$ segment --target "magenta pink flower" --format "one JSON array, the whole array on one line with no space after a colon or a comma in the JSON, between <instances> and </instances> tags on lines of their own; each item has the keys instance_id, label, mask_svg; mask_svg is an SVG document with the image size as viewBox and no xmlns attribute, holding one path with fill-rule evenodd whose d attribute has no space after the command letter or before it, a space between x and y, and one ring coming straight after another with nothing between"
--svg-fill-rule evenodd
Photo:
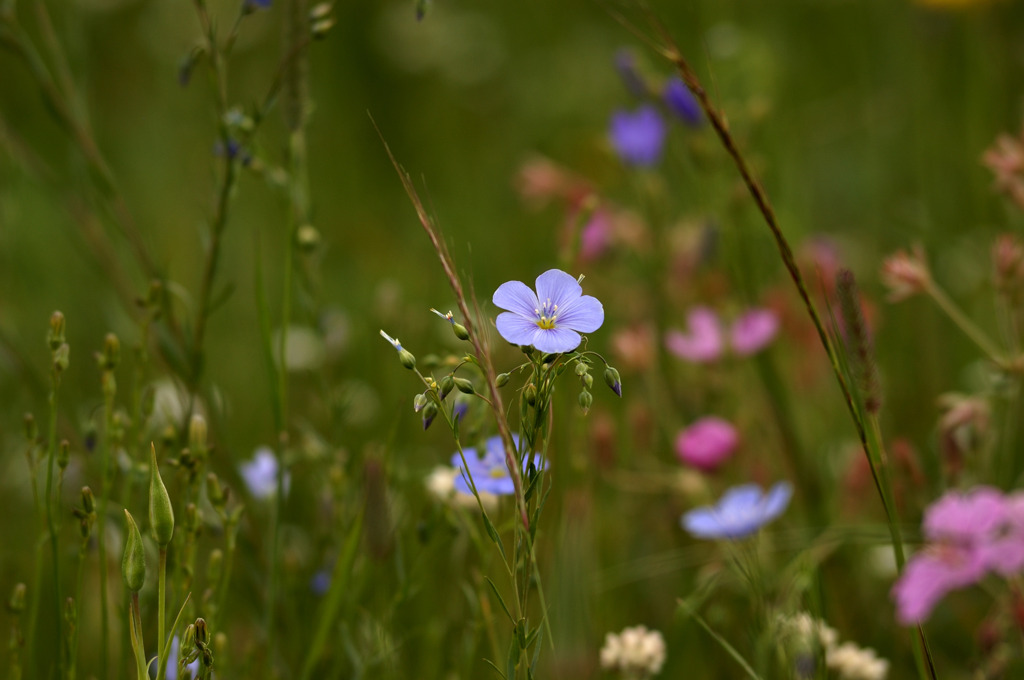
<instances>
[{"instance_id":1,"label":"magenta pink flower","mask_svg":"<svg viewBox=\"0 0 1024 680\"><path fill-rule=\"evenodd\" d=\"M1024 564L1024 521L1024 501L1018 500L1019 495L1008 501L996 488L979 487L967 493L949 492L926 510L922 528L929 544L911 559L892 591L899 621L904 624L912 624L926 619L936 604L949 592L976 583L990 570L1005 574L1018 572Z\"/></svg>"},{"instance_id":2,"label":"magenta pink flower","mask_svg":"<svg viewBox=\"0 0 1024 680\"><path fill-rule=\"evenodd\" d=\"M676 452L681 461L702 470L709 471L718 467L730 457L739 443L738 431L728 422L718 417L703 417L679 433L675 441Z\"/></svg>"},{"instance_id":3,"label":"magenta pink flower","mask_svg":"<svg viewBox=\"0 0 1024 680\"><path fill-rule=\"evenodd\" d=\"M730 333L731 342L734 352L739 355L746 356L754 354L770 344L778 332L779 322L777 315L771 310L763 308L754 308L744 313L733 323Z\"/></svg>"},{"instance_id":4,"label":"magenta pink flower","mask_svg":"<svg viewBox=\"0 0 1024 680\"><path fill-rule=\"evenodd\" d=\"M666 333L665 340L667 349L675 355L696 363L708 363L716 361L724 351L724 345L721 326L718 316L713 310L705 307L695 307L688 313L688 332L684 334L677 330L671 330Z\"/></svg>"}]
</instances>

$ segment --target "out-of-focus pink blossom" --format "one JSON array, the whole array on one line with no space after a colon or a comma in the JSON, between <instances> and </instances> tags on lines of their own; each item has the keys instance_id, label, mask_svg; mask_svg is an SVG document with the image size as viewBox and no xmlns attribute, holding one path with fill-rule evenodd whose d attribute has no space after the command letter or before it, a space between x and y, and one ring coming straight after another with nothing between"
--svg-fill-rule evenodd
<instances>
[{"instance_id":1,"label":"out-of-focus pink blossom","mask_svg":"<svg viewBox=\"0 0 1024 680\"><path fill-rule=\"evenodd\" d=\"M716 312L706 307L695 307L688 314L688 332L673 330L666 332L665 341L667 349L676 356L697 363L709 363L718 360L726 350L723 325ZM765 308L754 308L743 313L729 328L729 343L736 355L749 356L761 350L773 340L779 329L779 320L775 312Z\"/></svg>"},{"instance_id":2,"label":"out-of-focus pink blossom","mask_svg":"<svg viewBox=\"0 0 1024 680\"><path fill-rule=\"evenodd\" d=\"M605 253L611 244L613 227L611 215L605 210L600 208L595 210L588 221L582 228L580 234L580 260L585 261L591 261L598 258Z\"/></svg>"},{"instance_id":3,"label":"out-of-focus pink blossom","mask_svg":"<svg viewBox=\"0 0 1024 680\"><path fill-rule=\"evenodd\" d=\"M709 471L717 468L733 454L739 442L739 436L735 428L727 421L717 417L710 416L699 419L689 427L679 433L675 441L676 452L681 461L702 470Z\"/></svg>"},{"instance_id":4,"label":"out-of-focus pink blossom","mask_svg":"<svg viewBox=\"0 0 1024 680\"><path fill-rule=\"evenodd\" d=\"M926 511L922 529L930 544L910 560L892 592L896 601L897 617L901 623L910 624L926 619L936 604L950 591L976 583L990 570L1007 576L1020 571L1024 564L1024 496L1018 494L1008 499L992 487L980 487L966 493L950 492L943 496Z\"/></svg>"},{"instance_id":5,"label":"out-of-focus pink blossom","mask_svg":"<svg viewBox=\"0 0 1024 680\"><path fill-rule=\"evenodd\" d=\"M930 284L931 278L926 259L921 247L915 247L910 253L900 250L884 260L880 277L889 290L889 301L898 302L926 291Z\"/></svg>"},{"instance_id":6,"label":"out-of-focus pink blossom","mask_svg":"<svg viewBox=\"0 0 1024 680\"><path fill-rule=\"evenodd\" d=\"M717 314L711 309L704 307L695 307L688 313L688 333L675 330L666 332L665 342L667 349L677 356L698 363L709 363L718 359L722 354L725 347L721 325Z\"/></svg>"},{"instance_id":7,"label":"out-of-focus pink blossom","mask_svg":"<svg viewBox=\"0 0 1024 680\"><path fill-rule=\"evenodd\" d=\"M779 328L779 321L777 316L773 311L763 308L755 308L746 312L733 323L730 334L732 347L737 354L744 356L754 354L768 345L775 337Z\"/></svg>"}]
</instances>

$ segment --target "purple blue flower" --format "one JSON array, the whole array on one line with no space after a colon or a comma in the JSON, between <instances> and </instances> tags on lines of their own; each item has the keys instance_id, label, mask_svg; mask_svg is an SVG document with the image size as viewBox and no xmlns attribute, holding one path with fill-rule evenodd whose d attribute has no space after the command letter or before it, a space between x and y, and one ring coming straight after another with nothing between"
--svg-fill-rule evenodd
<instances>
[{"instance_id":1,"label":"purple blue flower","mask_svg":"<svg viewBox=\"0 0 1024 680\"><path fill-rule=\"evenodd\" d=\"M510 281L500 285L491 298L496 306L507 311L497 316L496 325L499 334L508 342L519 345L531 345L541 352L550 353L569 352L581 343L580 333L594 332L602 325L604 318L603 306L596 298L582 294L582 288L575 278L561 270L551 269L536 278L536 293L520 281Z\"/></svg>"},{"instance_id":2,"label":"purple blue flower","mask_svg":"<svg viewBox=\"0 0 1024 680\"><path fill-rule=\"evenodd\" d=\"M452 464L458 471L454 481L455 490L464 494L472 494L463 471L467 469L478 492L499 495L512 495L515 491L514 484L507 468L503 443L499 435L487 439L483 457L479 457L475 448L471 447L465 448L461 456L458 452L454 453L451 459ZM539 469L541 464L539 454L533 454L533 465ZM512 434L514 443L518 447L518 435ZM465 457L465 466L462 462Z\"/></svg>"},{"instance_id":3,"label":"purple blue flower","mask_svg":"<svg viewBox=\"0 0 1024 680\"><path fill-rule=\"evenodd\" d=\"M679 434L675 441L676 452L681 461L702 470L709 471L718 467L730 457L739 443L738 431L727 421L717 417L710 416L699 419Z\"/></svg>"},{"instance_id":4,"label":"purple blue flower","mask_svg":"<svg viewBox=\"0 0 1024 680\"><path fill-rule=\"evenodd\" d=\"M738 540L754 534L763 526L777 518L787 507L792 495L792 486L784 481L776 484L765 494L757 484L749 484L733 487L726 491L716 505L698 508L683 515L681 522L682 526L693 535L700 538Z\"/></svg>"},{"instance_id":5,"label":"purple blue flower","mask_svg":"<svg viewBox=\"0 0 1024 680\"><path fill-rule=\"evenodd\" d=\"M610 135L611 143L615 151L624 162L630 165L645 167L653 166L660 160L667 131L666 124L656 108L651 105L643 105L633 112L622 110L617 111L613 114L610 125Z\"/></svg>"},{"instance_id":6,"label":"purple blue flower","mask_svg":"<svg viewBox=\"0 0 1024 680\"><path fill-rule=\"evenodd\" d=\"M171 645L166 662L166 669L164 677L168 680L177 680L178 676L178 660L180 652L180 644L179 637L175 636L172 640ZM195 660L186 666L190 673L190 677L196 677L198 673L200 661L197 657Z\"/></svg>"},{"instance_id":7,"label":"purple blue flower","mask_svg":"<svg viewBox=\"0 0 1024 680\"><path fill-rule=\"evenodd\" d=\"M949 492L926 510L922 530L929 544L910 559L892 591L896 604L897 620L906 625L925 620L936 604L949 592L978 582L990 571L1006 576L1019 573L1024 566L1024 494L1018 493L1006 498L999 490L989 487L980 487L968 492Z\"/></svg>"},{"instance_id":8,"label":"purple blue flower","mask_svg":"<svg viewBox=\"0 0 1024 680\"><path fill-rule=\"evenodd\" d=\"M616 51L614 58L615 67L619 74L627 90L635 97L646 97L648 88L637 68L635 55L628 48L623 48Z\"/></svg>"},{"instance_id":9,"label":"purple blue flower","mask_svg":"<svg viewBox=\"0 0 1024 680\"><path fill-rule=\"evenodd\" d=\"M321 569L314 574L310 580L310 588L313 594L320 597L326 594L329 588L331 581L331 573L326 569Z\"/></svg>"},{"instance_id":10,"label":"purple blue flower","mask_svg":"<svg viewBox=\"0 0 1024 680\"><path fill-rule=\"evenodd\" d=\"M258 499L267 499L277 492L278 461L272 450L267 447L260 447L256 451L252 460L242 464L239 469L241 475L251 494ZM284 488L286 495L290 486L290 475L285 471L284 482Z\"/></svg>"},{"instance_id":11,"label":"purple blue flower","mask_svg":"<svg viewBox=\"0 0 1024 680\"><path fill-rule=\"evenodd\" d=\"M681 79L677 77L673 77L666 82L663 92L663 98L668 109L685 123L693 128L701 125L703 121L703 114L699 103Z\"/></svg>"}]
</instances>

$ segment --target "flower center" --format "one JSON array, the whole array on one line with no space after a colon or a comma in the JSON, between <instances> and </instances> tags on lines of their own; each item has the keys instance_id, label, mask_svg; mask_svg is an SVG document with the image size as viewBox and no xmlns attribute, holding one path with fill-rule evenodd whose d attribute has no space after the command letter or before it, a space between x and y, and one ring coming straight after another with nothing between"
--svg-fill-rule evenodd
<instances>
[{"instance_id":1,"label":"flower center","mask_svg":"<svg viewBox=\"0 0 1024 680\"><path fill-rule=\"evenodd\" d=\"M556 328L558 305L552 304L549 297L539 309L534 310L538 318L536 322L539 328L544 329L552 329Z\"/></svg>"},{"instance_id":2,"label":"flower center","mask_svg":"<svg viewBox=\"0 0 1024 680\"><path fill-rule=\"evenodd\" d=\"M504 468L496 467L490 470L489 474L490 478L499 479L503 478L507 476L507 472Z\"/></svg>"}]
</instances>

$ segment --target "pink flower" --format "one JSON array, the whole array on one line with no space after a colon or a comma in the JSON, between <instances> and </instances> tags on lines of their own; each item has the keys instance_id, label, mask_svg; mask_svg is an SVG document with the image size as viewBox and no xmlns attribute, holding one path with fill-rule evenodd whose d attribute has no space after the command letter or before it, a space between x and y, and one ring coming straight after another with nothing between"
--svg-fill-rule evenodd
<instances>
[{"instance_id":1,"label":"pink flower","mask_svg":"<svg viewBox=\"0 0 1024 680\"><path fill-rule=\"evenodd\" d=\"M733 323L730 334L733 351L742 356L747 356L758 352L770 343L778 332L779 324L778 317L773 311L763 308L755 308L746 312Z\"/></svg>"},{"instance_id":2,"label":"pink flower","mask_svg":"<svg viewBox=\"0 0 1024 680\"><path fill-rule=\"evenodd\" d=\"M724 351L724 342L719 318L713 310L705 307L695 307L688 313L688 333L685 334L677 330L672 330L666 333L665 340L667 349L677 356L698 363L709 363L718 359Z\"/></svg>"},{"instance_id":3,"label":"pink flower","mask_svg":"<svg viewBox=\"0 0 1024 680\"><path fill-rule=\"evenodd\" d=\"M688 313L688 332L684 333L677 330L669 330L665 336L666 347L673 355L697 363L710 363L720 359L726 348L723 326L716 312L706 307L695 307ZM729 331L729 342L734 352L740 356L748 356L756 353L768 345L778 332L779 322L777 315L771 310L763 308L754 308L747 311L734 321Z\"/></svg>"},{"instance_id":4,"label":"pink flower","mask_svg":"<svg viewBox=\"0 0 1024 680\"><path fill-rule=\"evenodd\" d=\"M675 441L676 452L681 461L704 471L709 471L718 467L730 457L739 443L738 431L728 422L718 417L705 417L696 421L689 427L679 433Z\"/></svg>"},{"instance_id":5,"label":"pink flower","mask_svg":"<svg viewBox=\"0 0 1024 680\"><path fill-rule=\"evenodd\" d=\"M991 569L1003 574L1018 572L1024 564L1024 509L1024 499L1019 494L1009 501L996 488L979 487L967 493L949 492L926 510L922 529L930 544L910 560L892 591L896 604L898 620L905 625L925 620L937 603L949 592L976 583Z\"/></svg>"}]
</instances>

